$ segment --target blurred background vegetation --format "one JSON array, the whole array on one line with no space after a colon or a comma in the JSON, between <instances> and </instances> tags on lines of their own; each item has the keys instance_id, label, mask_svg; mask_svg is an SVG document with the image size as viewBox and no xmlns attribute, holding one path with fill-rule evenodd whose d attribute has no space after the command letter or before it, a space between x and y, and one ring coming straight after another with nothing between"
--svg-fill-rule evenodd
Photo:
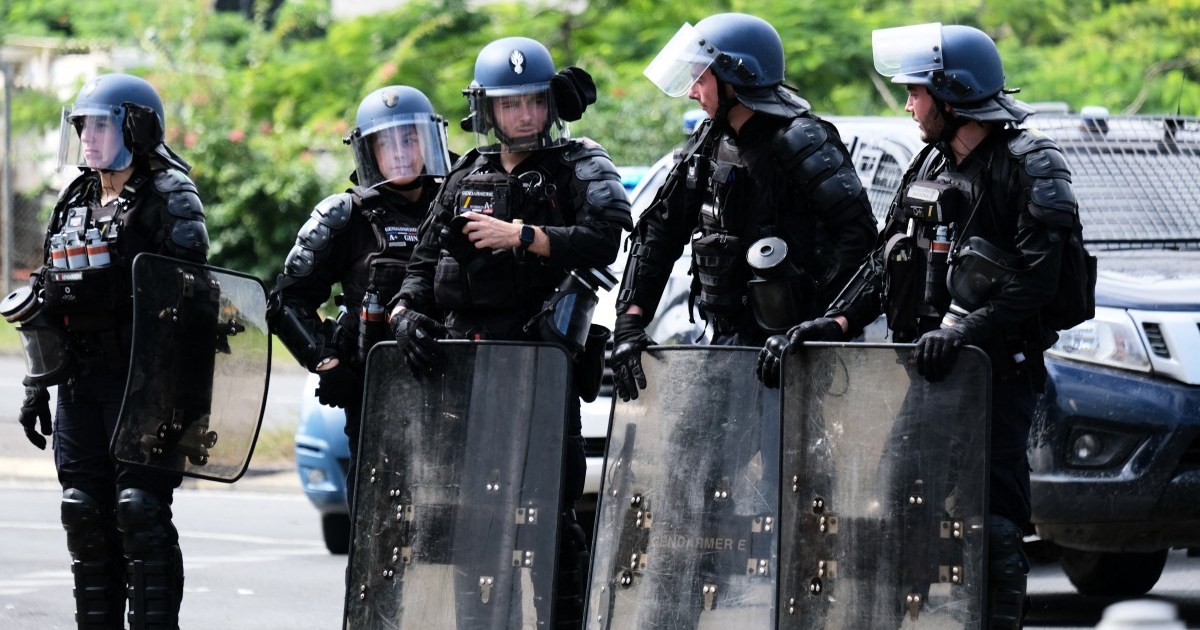
<instances>
[{"instance_id":1,"label":"blurred background vegetation","mask_svg":"<svg viewBox=\"0 0 1200 630\"><path fill-rule=\"evenodd\" d=\"M376 87L401 82L423 89L450 123L451 150L469 150L473 139L456 124L467 112L461 91L471 80L476 52L494 38L524 35L546 43L559 66L578 65L596 77L600 99L572 129L574 136L591 136L606 147L618 165L650 164L682 138L681 116L693 103L666 97L641 75L642 69L684 21L694 22L723 10L754 13L775 25L785 44L788 78L821 114L902 114L904 91L877 76L870 59L872 29L933 21L976 25L995 38L1005 61L1007 81L1027 101L1065 101L1075 110L1085 105L1102 105L1113 111L1196 114L1200 111L1200 0L973 0L853 0L836 4L822 0L767 0L697 3L681 0L581 0L554 3L415 0L395 10L352 19L332 20L329 0L242 0L242 11L214 11L214 0L159 0L154 4L112 0L10 0L0 4L0 39L21 35L61 38L82 47L134 46L150 61L130 70L157 85L168 108L168 143L190 161L205 204L213 243L211 262L273 280L304 219L321 197L345 189L353 164L340 139L350 130L359 100ZM35 90L19 90L12 99L13 131L57 130L61 99Z\"/></svg>"}]
</instances>

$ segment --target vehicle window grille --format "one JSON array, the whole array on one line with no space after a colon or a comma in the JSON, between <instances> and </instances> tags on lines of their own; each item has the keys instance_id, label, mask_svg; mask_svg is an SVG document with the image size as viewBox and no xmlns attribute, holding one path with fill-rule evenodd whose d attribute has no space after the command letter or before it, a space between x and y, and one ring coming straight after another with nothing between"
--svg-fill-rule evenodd
<instances>
[{"instance_id":1,"label":"vehicle window grille","mask_svg":"<svg viewBox=\"0 0 1200 630\"><path fill-rule=\"evenodd\" d=\"M1055 140L1063 152L1072 173L1072 187L1078 201L1085 241L1099 249L1164 248L1200 249L1200 193L1200 120L1192 117L1126 116L1107 119L1101 124L1083 125L1077 115L1069 116L1037 114L1029 119L1027 126L1038 129Z\"/></svg>"},{"instance_id":2,"label":"vehicle window grille","mask_svg":"<svg viewBox=\"0 0 1200 630\"><path fill-rule=\"evenodd\" d=\"M873 213L877 221L881 221L886 215L896 191L900 186L903 176L903 167L892 154L881 149L875 150L868 150L864 147L859 154L858 172L862 174Z\"/></svg>"},{"instance_id":3,"label":"vehicle window grille","mask_svg":"<svg viewBox=\"0 0 1200 630\"><path fill-rule=\"evenodd\" d=\"M1155 355L1164 358L1170 358L1171 354L1165 341L1160 325L1156 323L1144 322L1142 326L1152 350Z\"/></svg>"}]
</instances>

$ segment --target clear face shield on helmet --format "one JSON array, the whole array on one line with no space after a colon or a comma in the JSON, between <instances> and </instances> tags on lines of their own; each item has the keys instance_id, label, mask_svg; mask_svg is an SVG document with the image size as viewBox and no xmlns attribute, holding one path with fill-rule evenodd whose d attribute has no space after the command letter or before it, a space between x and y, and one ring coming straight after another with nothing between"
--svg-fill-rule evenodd
<instances>
[{"instance_id":1,"label":"clear face shield on helmet","mask_svg":"<svg viewBox=\"0 0 1200 630\"><path fill-rule=\"evenodd\" d=\"M924 24L874 30L872 34L872 49L875 69L883 76L893 77L893 83L908 83L911 76L913 83L928 84L930 73L942 70L944 66L941 23Z\"/></svg>"},{"instance_id":2,"label":"clear face shield on helmet","mask_svg":"<svg viewBox=\"0 0 1200 630\"><path fill-rule=\"evenodd\" d=\"M450 172L444 118L430 114L402 114L387 119L367 129L358 130L350 137L359 185L371 188L387 183L406 185L421 176L443 176Z\"/></svg>"},{"instance_id":3,"label":"clear face shield on helmet","mask_svg":"<svg viewBox=\"0 0 1200 630\"><path fill-rule=\"evenodd\" d=\"M704 36L689 23L685 23L644 70L643 74L666 94L672 97L678 97L686 95L692 86L717 58L722 52L706 42Z\"/></svg>"},{"instance_id":4,"label":"clear face shield on helmet","mask_svg":"<svg viewBox=\"0 0 1200 630\"><path fill-rule=\"evenodd\" d=\"M75 108L64 106L60 124L60 139L57 169L61 171L64 166L71 165L98 171L120 171L132 165L133 155L124 139L124 127L126 108L121 105L113 105L105 108L90 106Z\"/></svg>"},{"instance_id":5,"label":"clear face shield on helmet","mask_svg":"<svg viewBox=\"0 0 1200 630\"><path fill-rule=\"evenodd\" d=\"M546 82L520 86L487 88L474 85L466 90L471 109L472 123L478 149L481 153L522 152L561 146L570 136L568 124L558 116L550 84Z\"/></svg>"}]
</instances>

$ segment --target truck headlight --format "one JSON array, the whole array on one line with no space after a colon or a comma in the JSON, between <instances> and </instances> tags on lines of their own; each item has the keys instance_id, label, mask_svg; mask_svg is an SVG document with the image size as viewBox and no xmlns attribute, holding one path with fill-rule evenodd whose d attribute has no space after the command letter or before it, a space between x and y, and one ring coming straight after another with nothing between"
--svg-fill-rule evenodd
<instances>
[{"instance_id":1,"label":"truck headlight","mask_svg":"<svg viewBox=\"0 0 1200 630\"><path fill-rule=\"evenodd\" d=\"M1121 369L1149 373L1151 368L1147 352L1135 323L1124 310L1106 307L1097 307L1095 317L1067 331L1062 331L1057 342L1046 353L1057 358L1092 363Z\"/></svg>"}]
</instances>

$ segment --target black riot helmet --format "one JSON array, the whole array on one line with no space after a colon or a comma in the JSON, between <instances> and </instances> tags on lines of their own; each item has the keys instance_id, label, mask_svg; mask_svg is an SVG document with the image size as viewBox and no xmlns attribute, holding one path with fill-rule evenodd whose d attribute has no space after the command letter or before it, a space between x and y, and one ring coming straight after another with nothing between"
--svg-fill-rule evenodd
<instances>
[{"instance_id":1,"label":"black riot helmet","mask_svg":"<svg viewBox=\"0 0 1200 630\"><path fill-rule=\"evenodd\" d=\"M1020 123L1035 111L1029 105L1011 97L1005 89L1005 74L999 52L993 40L983 32L970 26L930 23L874 31L872 37L875 67L880 74L890 77L893 83L924 86L935 99L951 106L956 117L983 122Z\"/></svg>"},{"instance_id":2,"label":"black riot helmet","mask_svg":"<svg viewBox=\"0 0 1200 630\"><path fill-rule=\"evenodd\" d=\"M422 176L445 176L449 170L449 156L447 148L445 119L436 113L430 100L419 89L402 85L392 85L375 90L362 100L357 111L354 129L346 140L351 146L354 154L358 185L370 188L389 182L405 186Z\"/></svg>"},{"instance_id":3,"label":"black riot helmet","mask_svg":"<svg viewBox=\"0 0 1200 630\"><path fill-rule=\"evenodd\" d=\"M775 115L787 116L809 110L808 103L783 86L785 66L782 40L773 26L761 18L743 13L722 13L706 17L694 26L685 23L645 70L644 74L670 97L685 96L704 71L711 69L719 84L733 85L736 100L749 109Z\"/></svg>"},{"instance_id":4,"label":"black riot helmet","mask_svg":"<svg viewBox=\"0 0 1200 630\"><path fill-rule=\"evenodd\" d=\"M569 139L568 123L559 116L551 83L556 73L554 62L548 50L540 42L524 37L509 37L493 41L482 49L477 57L473 81L463 92L469 102L471 113L463 122L463 128L475 132L478 150L485 153L528 151L560 146Z\"/></svg>"},{"instance_id":5,"label":"black riot helmet","mask_svg":"<svg viewBox=\"0 0 1200 630\"><path fill-rule=\"evenodd\" d=\"M164 144L164 128L165 112L161 98L153 86L142 78L121 73L99 75L87 82L80 90L73 104L63 109L60 135L59 168L68 164L99 171L115 171L130 167L135 157L145 160L157 159L186 171L191 167Z\"/></svg>"}]
</instances>

